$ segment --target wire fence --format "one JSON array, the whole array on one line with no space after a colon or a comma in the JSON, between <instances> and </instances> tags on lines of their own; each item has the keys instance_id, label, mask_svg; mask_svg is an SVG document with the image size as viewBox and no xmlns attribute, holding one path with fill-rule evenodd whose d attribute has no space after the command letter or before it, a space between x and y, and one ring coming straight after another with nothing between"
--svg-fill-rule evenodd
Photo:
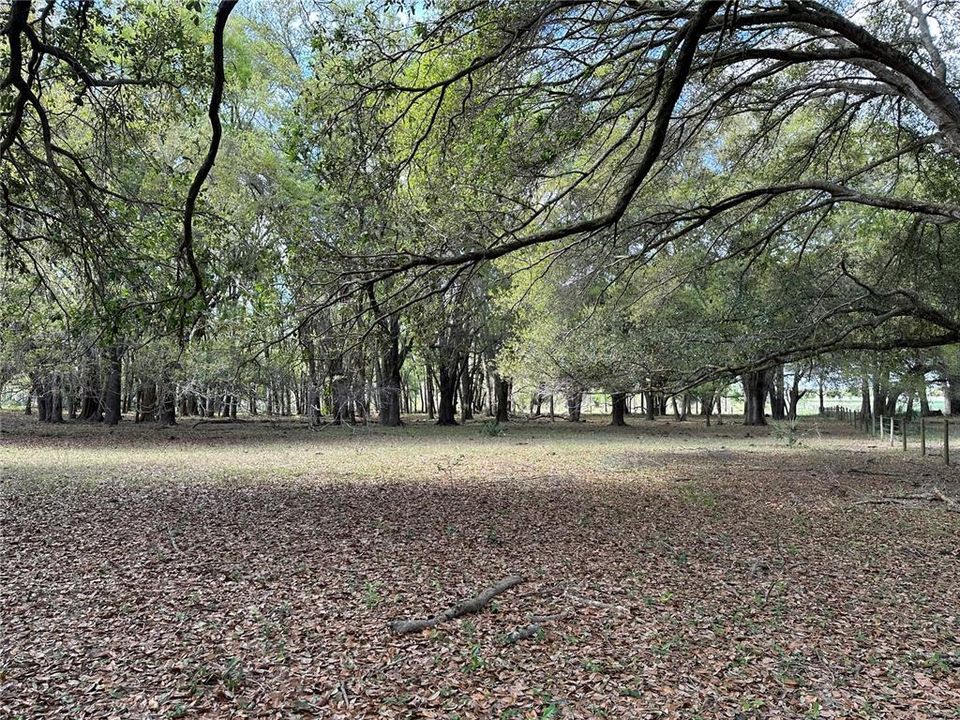
<instances>
[{"instance_id":1,"label":"wire fence","mask_svg":"<svg viewBox=\"0 0 960 720\"><path fill-rule=\"evenodd\" d=\"M898 447L905 452L915 452L923 456L939 456L946 465L951 465L950 455L951 445L957 450L960 445L960 421L943 416L911 417L904 415L867 414L838 405L827 410L826 414L867 434L876 437L878 441L893 447Z\"/></svg>"}]
</instances>

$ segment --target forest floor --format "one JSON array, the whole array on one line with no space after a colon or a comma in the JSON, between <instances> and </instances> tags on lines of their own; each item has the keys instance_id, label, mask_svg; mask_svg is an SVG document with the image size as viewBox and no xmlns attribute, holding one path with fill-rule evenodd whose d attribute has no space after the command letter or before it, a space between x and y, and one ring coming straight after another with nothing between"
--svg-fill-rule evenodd
<instances>
[{"instance_id":1,"label":"forest floor","mask_svg":"<svg viewBox=\"0 0 960 720\"><path fill-rule=\"evenodd\" d=\"M773 429L631 418L631 427L541 422L513 423L498 437L475 425L442 429L417 421L402 428L309 428L297 422L102 427L78 425L40 427L13 413L1 414L0 453L3 468L0 573L0 718L586 718L960 718L960 516L935 494L960 497L960 470L891 447L831 420L805 419L792 446ZM512 574L524 578L480 611L402 637L390 632L391 620L433 616ZM896 495L917 497L872 504L860 501ZM530 635L510 643L519 628Z\"/></svg>"}]
</instances>

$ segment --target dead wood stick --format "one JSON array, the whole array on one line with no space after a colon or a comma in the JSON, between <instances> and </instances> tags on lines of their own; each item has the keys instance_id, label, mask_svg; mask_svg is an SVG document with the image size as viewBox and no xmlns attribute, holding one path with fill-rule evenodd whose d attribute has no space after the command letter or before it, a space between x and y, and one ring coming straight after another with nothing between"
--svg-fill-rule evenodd
<instances>
[{"instance_id":1,"label":"dead wood stick","mask_svg":"<svg viewBox=\"0 0 960 720\"><path fill-rule=\"evenodd\" d=\"M523 582L523 577L512 575L485 589L478 595L463 601L440 614L426 619L397 620L390 623L390 627L393 632L400 635L421 631L435 626L442 622L458 618L464 615L478 612L484 608L494 597Z\"/></svg>"},{"instance_id":2,"label":"dead wood stick","mask_svg":"<svg viewBox=\"0 0 960 720\"><path fill-rule=\"evenodd\" d=\"M872 505L895 504L902 505L906 503L909 499L899 498L884 497L880 498L869 498L853 502L853 505Z\"/></svg>"},{"instance_id":3,"label":"dead wood stick","mask_svg":"<svg viewBox=\"0 0 960 720\"><path fill-rule=\"evenodd\" d=\"M958 507L956 499L946 495L938 488L933 488L933 495L938 499L946 504L948 511L955 512L960 512L960 507Z\"/></svg>"},{"instance_id":4,"label":"dead wood stick","mask_svg":"<svg viewBox=\"0 0 960 720\"><path fill-rule=\"evenodd\" d=\"M912 501L929 501L927 502L939 501L944 502L948 511L953 512L960 512L960 507L958 507L956 500L946 495L938 488L934 488L932 492L928 493L918 493L898 495L888 495L875 498L868 498L857 501L852 504L857 505L872 505L891 504L904 505Z\"/></svg>"},{"instance_id":5,"label":"dead wood stick","mask_svg":"<svg viewBox=\"0 0 960 720\"><path fill-rule=\"evenodd\" d=\"M506 635L503 640L503 644L507 645L514 644L522 640L538 635L542 630L542 624L539 622L533 622L514 631Z\"/></svg>"},{"instance_id":6,"label":"dead wood stick","mask_svg":"<svg viewBox=\"0 0 960 720\"><path fill-rule=\"evenodd\" d=\"M509 633L503 637L502 644L507 645L514 644L522 640L538 635L543 629L545 623L562 619L567 616L566 612L549 615L530 615L531 622Z\"/></svg>"}]
</instances>

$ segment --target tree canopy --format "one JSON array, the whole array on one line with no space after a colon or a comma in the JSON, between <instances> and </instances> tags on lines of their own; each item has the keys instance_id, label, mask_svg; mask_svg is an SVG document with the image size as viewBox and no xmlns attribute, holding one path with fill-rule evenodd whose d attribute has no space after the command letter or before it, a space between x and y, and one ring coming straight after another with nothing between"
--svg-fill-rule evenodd
<instances>
[{"instance_id":1,"label":"tree canopy","mask_svg":"<svg viewBox=\"0 0 960 720\"><path fill-rule=\"evenodd\" d=\"M584 392L609 393L616 414L636 394L650 419L672 403L679 417L695 398L709 415L725 388L742 381L747 422L763 422L767 397L774 417L796 413L796 399L820 377L862 393L868 413L915 396L924 404L928 383L942 382L950 410L960 413L960 4L952 0L617 2L587 0L352 4L268 1L175 4L152 0L52 0L9 3L0 48L0 188L3 218L2 381L37 402L42 420L59 421L66 401L71 417L118 422L125 412L169 423L184 415L299 412L314 421L401 423L404 414L423 411L447 425L485 412L503 422L514 412L538 413L559 394L576 420Z\"/></svg>"}]
</instances>

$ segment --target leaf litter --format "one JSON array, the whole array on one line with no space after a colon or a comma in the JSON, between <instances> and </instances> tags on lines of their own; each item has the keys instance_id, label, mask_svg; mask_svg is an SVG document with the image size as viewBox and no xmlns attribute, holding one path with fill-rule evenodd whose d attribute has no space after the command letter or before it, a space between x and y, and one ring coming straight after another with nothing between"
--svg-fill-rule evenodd
<instances>
[{"instance_id":1,"label":"leaf litter","mask_svg":"<svg viewBox=\"0 0 960 720\"><path fill-rule=\"evenodd\" d=\"M470 426L444 434L423 425L401 433L299 434L244 428L209 439L202 428L177 428L175 438L132 429L111 436L89 426L40 437L26 426L4 434L0 674L0 717L449 718L629 717L634 718L954 718L960 706L960 517L932 503L862 505L863 498L925 492L934 485L952 498L958 495L957 471L889 451L864 450L865 441L828 426L814 445L788 449L729 424L720 430L662 424L655 431L547 426L511 428L503 439L482 437ZM522 578L475 609L401 636L389 629L398 619L433 618L514 574Z\"/></svg>"}]
</instances>

